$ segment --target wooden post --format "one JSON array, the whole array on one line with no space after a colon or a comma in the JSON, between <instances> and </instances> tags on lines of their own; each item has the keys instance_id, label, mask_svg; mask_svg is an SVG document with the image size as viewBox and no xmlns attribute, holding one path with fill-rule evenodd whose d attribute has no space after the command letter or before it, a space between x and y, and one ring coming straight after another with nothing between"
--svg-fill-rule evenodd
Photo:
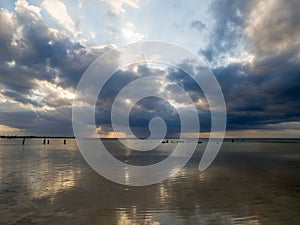
<instances>
[{"instance_id":1,"label":"wooden post","mask_svg":"<svg viewBox=\"0 0 300 225\"><path fill-rule=\"evenodd\" d=\"M25 143L26 138L24 136L22 143L23 146Z\"/></svg>"}]
</instances>

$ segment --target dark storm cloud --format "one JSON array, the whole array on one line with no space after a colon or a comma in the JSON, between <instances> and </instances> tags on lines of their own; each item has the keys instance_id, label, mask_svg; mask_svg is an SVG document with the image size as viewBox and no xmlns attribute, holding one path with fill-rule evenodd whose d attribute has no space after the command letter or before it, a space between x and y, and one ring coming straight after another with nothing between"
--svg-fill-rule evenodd
<instances>
[{"instance_id":1,"label":"dark storm cloud","mask_svg":"<svg viewBox=\"0 0 300 225\"><path fill-rule=\"evenodd\" d=\"M65 98L61 98L60 93L63 89L52 89L59 87L64 89L69 88L70 90L74 89L83 73L90 64L99 56L111 47L101 48L81 45L79 42L73 41L62 29L61 31L52 29L47 25L39 13L39 9L24 2L16 2L14 11L9 11L5 9L0 9L0 74L1 94L4 99L15 102L13 107L10 111L16 110L18 113L10 112L7 114L1 111L1 124L25 130L32 134L53 134L68 127L67 132L71 135L71 128L70 117L72 100ZM45 93L35 93L38 88L45 88L48 92L44 99L40 99ZM69 116L65 118L62 113L58 113L62 107L65 107L64 111L68 111ZM35 111L24 112L24 106ZM48 111L43 109L48 107L56 109ZM35 112L39 113L38 120ZM53 86L46 87L48 84ZM63 122L67 119L68 122ZM49 83L42 83L45 81Z\"/></svg>"},{"instance_id":2,"label":"dark storm cloud","mask_svg":"<svg viewBox=\"0 0 300 225\"><path fill-rule=\"evenodd\" d=\"M148 128L150 120L155 117L159 117L163 119L167 126L167 137L177 137L181 129L179 116L175 108L167 101L170 99L163 99L156 97L147 97L137 102L131 110L129 119L130 127L134 134L141 138L149 137L150 133ZM116 97L124 86L139 78L149 76L157 76L164 73L164 71L157 69L149 68L144 65L140 65L136 71L131 69L119 71L111 77L102 90L99 96L96 109L96 123L102 128L102 132L108 133L108 132L112 131L111 122L111 111L112 105ZM177 90L174 86L179 86L183 88L185 92L189 94L192 100L196 102L204 97L203 93L195 81L182 71L174 68L169 68L165 76L171 82L165 86L165 91L172 93L172 96L176 96L177 103L185 104ZM199 114L201 126L201 131L210 131L210 113L207 108L199 105L197 108L199 110ZM192 65L187 63L179 66L188 71L193 69ZM160 87L153 87L145 86L145 88L149 88L153 90L153 93L158 93ZM118 110L123 111L122 106L116 110Z\"/></svg>"},{"instance_id":3,"label":"dark storm cloud","mask_svg":"<svg viewBox=\"0 0 300 225\"><path fill-rule=\"evenodd\" d=\"M21 129L26 129L31 126L32 122L36 119L36 115L34 112L30 111L22 111L18 112L1 112L0 115L0 119L1 121L5 121L5 123L16 128Z\"/></svg>"},{"instance_id":4,"label":"dark storm cloud","mask_svg":"<svg viewBox=\"0 0 300 225\"><path fill-rule=\"evenodd\" d=\"M25 96L20 94L20 93L12 91L5 91L5 90L1 92L1 94L9 98L14 100L15 101L25 104L30 104L34 106L41 106L41 104L40 103L36 101L31 101L33 100L29 99Z\"/></svg>"},{"instance_id":5,"label":"dark storm cloud","mask_svg":"<svg viewBox=\"0 0 300 225\"><path fill-rule=\"evenodd\" d=\"M24 66L19 66L17 65L13 67L9 66L6 62L0 62L0 83L4 85L10 89L13 90L23 93L28 93L30 89L31 89L35 86L34 82L34 78L35 76L39 76L38 74L39 72L34 70L31 68Z\"/></svg>"},{"instance_id":6,"label":"dark storm cloud","mask_svg":"<svg viewBox=\"0 0 300 225\"><path fill-rule=\"evenodd\" d=\"M93 61L105 52L111 49L109 46L102 48L85 47L78 43L74 43L65 38L60 40L52 40L50 47L50 51L49 62L51 67L59 69L62 78L62 82L61 82L63 86L76 87L77 84L84 72Z\"/></svg>"},{"instance_id":7,"label":"dark storm cloud","mask_svg":"<svg viewBox=\"0 0 300 225\"><path fill-rule=\"evenodd\" d=\"M234 54L234 52L239 45L239 43L244 37L243 29L244 23L245 14L247 13L249 3L248 1L230 0L216 0L211 6L210 11L213 16L215 20L214 23L213 28L210 34L210 44L205 48L200 50L199 52L206 57L207 61L211 61L218 57L224 53L229 53Z\"/></svg>"},{"instance_id":8,"label":"dark storm cloud","mask_svg":"<svg viewBox=\"0 0 300 225\"><path fill-rule=\"evenodd\" d=\"M31 127L31 133L38 135L45 133L45 128L47 129L47 133L50 135L55 136L73 136L72 121L71 107L67 107L61 106L62 107L57 107L55 111L53 112L49 111L45 113L37 114L37 118L34 123Z\"/></svg>"},{"instance_id":9,"label":"dark storm cloud","mask_svg":"<svg viewBox=\"0 0 300 225\"><path fill-rule=\"evenodd\" d=\"M122 89L124 87L131 82L135 80L139 77L139 74L131 70L122 70L117 72L112 76L109 79L103 87L101 91L97 100L96 109L96 124L101 124L101 127L105 127L108 129L104 131L107 132L112 131L111 124L111 109L114 101L118 94Z\"/></svg>"},{"instance_id":10,"label":"dark storm cloud","mask_svg":"<svg viewBox=\"0 0 300 225\"><path fill-rule=\"evenodd\" d=\"M251 66L246 66L238 64L233 65L229 65L225 67L213 70L218 79L223 90L228 112L228 129L246 129L250 127L255 128L263 128L264 125L284 122L299 121L300 117L299 109L300 105L300 83L299 78L300 64L281 61L281 63L276 62L282 57L272 59L272 62L260 62Z\"/></svg>"},{"instance_id":11,"label":"dark storm cloud","mask_svg":"<svg viewBox=\"0 0 300 225\"><path fill-rule=\"evenodd\" d=\"M124 87L131 82L143 76L143 77L148 76L153 74L145 65L139 65L137 72L133 71L130 67L128 70L119 70L112 76L110 78L103 87L99 95L96 106L96 123L103 127L107 127L106 132L112 131L111 124L111 109L114 101L117 96L122 89Z\"/></svg>"},{"instance_id":12,"label":"dark storm cloud","mask_svg":"<svg viewBox=\"0 0 300 225\"><path fill-rule=\"evenodd\" d=\"M293 51L288 53L281 52L276 55L256 59L252 64L244 64L238 63L212 69L219 82L225 98L228 117L228 130L253 129L266 129L267 125L287 122L300 121L300 113L298 109L300 108L300 81L299 77L300 71L300 63L291 60L294 56ZM196 103L199 99L204 99L204 95L200 88L192 78L183 72L178 70L169 70L168 78L184 88ZM209 130L210 123L206 122L210 119L210 115L205 108L198 108L201 121L201 126L205 131ZM181 67L189 68L192 65L187 63L186 65L181 65ZM189 71L193 71L191 68Z\"/></svg>"},{"instance_id":13,"label":"dark storm cloud","mask_svg":"<svg viewBox=\"0 0 300 225\"><path fill-rule=\"evenodd\" d=\"M170 68L169 70L168 77L171 81L174 81L183 88L187 91L192 92L197 92L199 91L199 87L195 81L188 75L183 71L182 70ZM186 65L181 64L181 69L184 65L185 69L187 67L189 67L189 70L191 70L191 66L190 64L186 64Z\"/></svg>"},{"instance_id":14,"label":"dark storm cloud","mask_svg":"<svg viewBox=\"0 0 300 225\"><path fill-rule=\"evenodd\" d=\"M130 113L130 126L134 134L141 138L145 138L150 134L148 128L150 120L155 117L161 117L165 122L168 128L167 133L168 137L176 136L180 129L180 121L177 112L166 99L162 99L155 97L149 97L142 99L136 103ZM100 93L97 104L96 111L96 123L102 128L102 132L108 132L112 131L111 122L111 111L112 105L116 97L123 88L130 83L138 78L150 76L157 76L163 73L163 71L156 69L150 69L145 65L139 65L137 71L133 71L131 67L127 70L121 70L114 74L106 83ZM153 93L157 92L158 87L145 87L146 88L153 89ZM168 86L168 90L173 91ZM122 111L122 107L118 110Z\"/></svg>"},{"instance_id":15,"label":"dark storm cloud","mask_svg":"<svg viewBox=\"0 0 300 225\"><path fill-rule=\"evenodd\" d=\"M0 112L0 121L5 121L5 123L21 130L26 130L26 134L41 136L45 135L58 136L67 136L65 135L71 136L73 135L71 117L71 109L67 107L59 107L55 111L47 112L39 112L39 113L31 111L9 112Z\"/></svg>"},{"instance_id":16,"label":"dark storm cloud","mask_svg":"<svg viewBox=\"0 0 300 225\"><path fill-rule=\"evenodd\" d=\"M129 121L131 128L133 132L137 137L144 138L148 137L150 135L150 131L147 129L149 125L150 120L155 117L160 117L165 121L167 128L167 137L175 137L180 131L180 120L179 116L174 108L167 101L167 100L155 97L149 97L139 101L131 111Z\"/></svg>"},{"instance_id":17,"label":"dark storm cloud","mask_svg":"<svg viewBox=\"0 0 300 225\"><path fill-rule=\"evenodd\" d=\"M284 52L291 49L298 50L300 43L300 17L298 11L300 4L298 0L285 1L281 0L268 1L252 0L247 1L231 0L215 0L211 6L210 11L215 21L210 32L210 42L205 49L199 49L199 53L205 56L208 61L212 61L217 60L225 54L235 56L238 51L243 51L247 50L253 53L257 56L263 56L267 54L272 54L276 52Z\"/></svg>"},{"instance_id":18,"label":"dark storm cloud","mask_svg":"<svg viewBox=\"0 0 300 225\"><path fill-rule=\"evenodd\" d=\"M210 42L206 48L199 51L209 61L213 64L221 59L226 59L227 55L231 57L239 56L239 49L237 48L242 46L242 50L251 53L254 57L253 61L248 63L242 62L218 67L213 70L222 88L225 97L228 113L228 124L227 128L230 130L249 129L268 129L269 125L288 122L296 122L300 120L300 115L299 111L300 103L300 58L299 54L300 48L300 19L298 11L300 2L296 0L290 1L274 0L276 1L260 1L256 0L248 1L240 1L230 0L222 1L216 0L211 7L211 12L215 19L214 27L210 35ZM184 83L189 81L180 81Z\"/></svg>"},{"instance_id":19,"label":"dark storm cloud","mask_svg":"<svg viewBox=\"0 0 300 225\"><path fill-rule=\"evenodd\" d=\"M90 64L94 60L109 48L104 49L92 47L83 47L79 42L74 42L62 31L54 30L46 25L38 13L33 12L28 6L17 4L15 12L9 12L2 9L0 12L1 24L4 29L0 29L0 48L2 64L14 60L16 65L8 71L1 71L1 83L13 89L18 89L19 83L31 83L33 79L52 81L58 75L61 79L61 84L65 86L70 86L75 87L78 81L85 70ZM4 76L9 76L9 74L24 80L21 82L17 79L10 77L6 79L12 80L6 83ZM1 66L1 70L6 69L5 66ZM29 84L27 88L32 88Z\"/></svg>"}]
</instances>

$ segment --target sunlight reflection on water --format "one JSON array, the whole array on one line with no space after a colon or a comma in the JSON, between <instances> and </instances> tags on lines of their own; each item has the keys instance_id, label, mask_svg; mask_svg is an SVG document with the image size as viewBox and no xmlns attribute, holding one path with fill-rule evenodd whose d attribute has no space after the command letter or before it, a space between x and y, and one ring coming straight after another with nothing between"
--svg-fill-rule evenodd
<instances>
[{"instance_id":1,"label":"sunlight reflection on water","mask_svg":"<svg viewBox=\"0 0 300 225\"><path fill-rule=\"evenodd\" d=\"M205 143L199 145L197 151L187 166L180 171L174 176L161 183L145 187L129 187L116 184L101 177L88 166L81 156L73 140L68 140L66 145L59 139L51 139L49 145L43 145L43 139L27 140L25 146L20 145L21 140L11 139L0 139L0 224L74 224L129 225L199 224L300 224L299 212L300 206L299 143L285 143L237 142L233 143L225 142L220 153L211 167L205 171L200 173L197 168ZM137 152L126 149L114 141L106 141L106 145L111 147L111 153L120 160L135 164L140 164L152 162L163 159L168 153L168 147L164 146L151 153Z\"/></svg>"}]
</instances>

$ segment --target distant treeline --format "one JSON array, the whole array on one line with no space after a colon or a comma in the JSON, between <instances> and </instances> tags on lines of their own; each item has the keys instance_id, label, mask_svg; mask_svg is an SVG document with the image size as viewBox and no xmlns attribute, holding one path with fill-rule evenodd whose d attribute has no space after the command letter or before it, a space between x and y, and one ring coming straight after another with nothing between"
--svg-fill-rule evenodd
<instances>
[{"instance_id":1,"label":"distant treeline","mask_svg":"<svg viewBox=\"0 0 300 225\"><path fill-rule=\"evenodd\" d=\"M35 139L33 138L40 139L44 139L42 138L47 139L74 139L74 137L66 136L67 137L61 136L25 136L9 135L0 135L0 138L6 138L10 139L15 138L26 138Z\"/></svg>"}]
</instances>

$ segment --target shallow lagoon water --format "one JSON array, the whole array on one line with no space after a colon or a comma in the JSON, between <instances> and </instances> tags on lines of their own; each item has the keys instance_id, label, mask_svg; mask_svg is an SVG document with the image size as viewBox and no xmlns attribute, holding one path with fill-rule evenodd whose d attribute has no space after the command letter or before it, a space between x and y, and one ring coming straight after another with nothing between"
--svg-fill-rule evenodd
<instances>
[{"instance_id":1,"label":"shallow lagoon water","mask_svg":"<svg viewBox=\"0 0 300 225\"><path fill-rule=\"evenodd\" d=\"M43 139L27 139L23 147L21 139L0 139L0 224L6 225L13 224L71 224L130 225L157 225L170 224L174 225L207 224L252 224L300 224L300 143L289 141L272 141L250 140L223 143L221 150L214 162L206 171L200 173L197 169L205 144L199 144L194 155L188 164L176 175L160 183L144 187L132 187L116 184L103 178L91 169L83 159L74 140L68 139L65 146L62 139L50 139L50 145L43 145ZM105 144L119 160L137 165L156 162L166 157L166 152L158 150L146 153L131 151L123 147L116 140L106 140Z\"/></svg>"}]
</instances>

